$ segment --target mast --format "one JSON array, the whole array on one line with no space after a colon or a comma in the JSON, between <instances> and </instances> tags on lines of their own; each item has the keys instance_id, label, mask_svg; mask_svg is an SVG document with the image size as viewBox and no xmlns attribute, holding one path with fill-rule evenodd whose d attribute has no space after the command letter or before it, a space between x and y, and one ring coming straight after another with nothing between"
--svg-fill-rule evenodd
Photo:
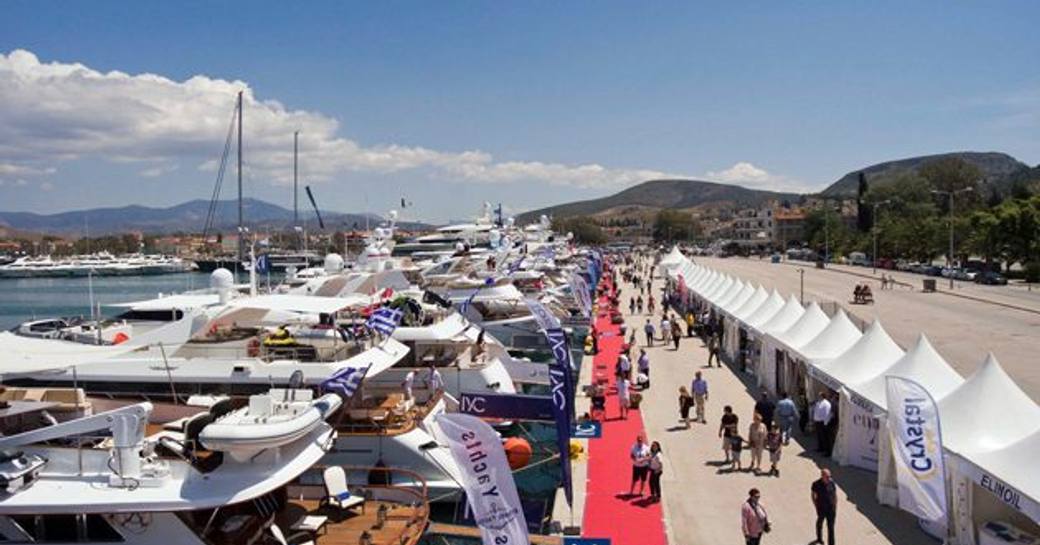
<instances>
[{"instance_id":1,"label":"mast","mask_svg":"<svg viewBox=\"0 0 1040 545\"><path fill-rule=\"evenodd\" d=\"M298 139L299 131L294 131L293 159L293 231L296 236L296 242L295 246L298 250L300 246L300 238L301 234L296 231L299 227L298 210Z\"/></svg>"},{"instance_id":2,"label":"mast","mask_svg":"<svg viewBox=\"0 0 1040 545\"><path fill-rule=\"evenodd\" d=\"M242 161L243 161L242 148L243 98L243 91L238 92L237 145L237 172L238 194L238 252L237 261L240 265L244 257L243 206Z\"/></svg>"}]
</instances>

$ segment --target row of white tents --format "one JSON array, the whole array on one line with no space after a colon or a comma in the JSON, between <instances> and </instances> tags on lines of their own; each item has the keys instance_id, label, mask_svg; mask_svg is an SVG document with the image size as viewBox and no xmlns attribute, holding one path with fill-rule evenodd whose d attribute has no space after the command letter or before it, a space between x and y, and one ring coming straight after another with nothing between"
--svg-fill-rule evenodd
<instances>
[{"instance_id":1,"label":"row of white tents","mask_svg":"<svg viewBox=\"0 0 1040 545\"><path fill-rule=\"evenodd\" d=\"M983 530L989 522L1002 521L1040 534L1040 408L1014 383L991 354L967 380L961 377L934 348L923 333L907 351L895 343L877 320L861 330L840 307L829 316L813 301L804 306L798 299L696 264L675 248L658 263L662 271L677 287L687 303L710 307L723 321L722 351L731 361L740 357L762 387L775 394L785 391L813 400L824 388L839 394L838 429L833 456L839 463L877 472L877 501L898 507L899 496L885 416L887 376L907 377L922 385L938 403L946 461L948 492L953 542L963 544L986 543L990 532ZM946 534L946 528L929 528L935 534Z\"/></svg>"}]
</instances>

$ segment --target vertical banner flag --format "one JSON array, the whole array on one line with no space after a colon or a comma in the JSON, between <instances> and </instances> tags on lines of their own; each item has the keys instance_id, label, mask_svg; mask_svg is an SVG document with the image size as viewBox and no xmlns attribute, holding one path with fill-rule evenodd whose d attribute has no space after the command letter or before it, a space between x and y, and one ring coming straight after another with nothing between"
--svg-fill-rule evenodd
<instances>
[{"instance_id":1,"label":"vertical banner flag","mask_svg":"<svg viewBox=\"0 0 1040 545\"><path fill-rule=\"evenodd\" d=\"M571 416L573 412L574 391L573 386L573 371L568 339L560 324L559 320L537 300L525 298L525 302L543 331L554 355L555 365L551 365L549 371L551 392L557 435L557 445L559 449L561 462L562 484L568 504L572 505L573 495L571 482L570 445Z\"/></svg>"},{"instance_id":2,"label":"vertical banner flag","mask_svg":"<svg viewBox=\"0 0 1040 545\"><path fill-rule=\"evenodd\" d=\"M900 507L926 520L937 521L945 519L947 504L940 423L938 409L930 394L918 383L902 377L888 376L886 380L887 394L888 426L897 474Z\"/></svg>"},{"instance_id":3,"label":"vertical banner flag","mask_svg":"<svg viewBox=\"0 0 1040 545\"><path fill-rule=\"evenodd\" d=\"M591 298L588 285L582 276L576 272L572 272L570 276L570 282L571 290L582 311L583 315L587 318L591 318Z\"/></svg>"},{"instance_id":4,"label":"vertical banner flag","mask_svg":"<svg viewBox=\"0 0 1040 545\"><path fill-rule=\"evenodd\" d=\"M499 436L487 423L471 415L453 413L436 415L436 421L443 432L444 438L460 470L468 504L480 529L483 544L528 545L529 539L525 518L512 474Z\"/></svg>"}]
</instances>

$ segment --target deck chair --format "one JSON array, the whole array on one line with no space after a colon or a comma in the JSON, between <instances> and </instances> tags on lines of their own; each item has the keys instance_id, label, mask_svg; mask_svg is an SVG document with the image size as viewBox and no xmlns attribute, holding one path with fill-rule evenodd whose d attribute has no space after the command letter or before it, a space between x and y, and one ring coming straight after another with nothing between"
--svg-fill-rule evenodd
<instances>
[{"instance_id":1,"label":"deck chair","mask_svg":"<svg viewBox=\"0 0 1040 545\"><path fill-rule=\"evenodd\" d=\"M365 509L365 499L363 496L354 494L348 489L345 472L342 467L336 466L332 466L325 469L323 473L323 478L326 496L323 500L324 503L345 510L360 506L363 514Z\"/></svg>"},{"instance_id":2,"label":"deck chair","mask_svg":"<svg viewBox=\"0 0 1040 545\"><path fill-rule=\"evenodd\" d=\"M301 532L292 536L287 541L287 539L281 529L277 525L272 523L268 529L275 542L279 545L315 545L314 539L309 539L310 535L305 532Z\"/></svg>"}]
</instances>

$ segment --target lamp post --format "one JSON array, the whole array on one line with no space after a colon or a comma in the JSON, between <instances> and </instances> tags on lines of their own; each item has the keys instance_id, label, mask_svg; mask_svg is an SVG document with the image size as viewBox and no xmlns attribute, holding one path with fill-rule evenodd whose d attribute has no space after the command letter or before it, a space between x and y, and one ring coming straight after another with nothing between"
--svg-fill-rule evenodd
<instances>
[{"instance_id":1,"label":"lamp post","mask_svg":"<svg viewBox=\"0 0 1040 545\"><path fill-rule=\"evenodd\" d=\"M873 213L871 217L872 221L873 235L873 253L872 257L873 269L873 274L876 274L877 270L878 252L878 208L882 205L886 205L891 203L891 200L885 200L873 204Z\"/></svg>"},{"instance_id":2,"label":"lamp post","mask_svg":"<svg viewBox=\"0 0 1040 545\"><path fill-rule=\"evenodd\" d=\"M946 195L949 199L949 246L947 254L947 267L949 270L949 286L951 290L954 289L953 266L954 238L954 198L956 194L974 191L974 188L969 186L959 189L950 191L938 190L930 190L934 194Z\"/></svg>"},{"instance_id":3,"label":"lamp post","mask_svg":"<svg viewBox=\"0 0 1040 545\"><path fill-rule=\"evenodd\" d=\"M800 276L800 302L804 307L804 272L805 272L803 268L799 267L798 269Z\"/></svg>"}]
</instances>

